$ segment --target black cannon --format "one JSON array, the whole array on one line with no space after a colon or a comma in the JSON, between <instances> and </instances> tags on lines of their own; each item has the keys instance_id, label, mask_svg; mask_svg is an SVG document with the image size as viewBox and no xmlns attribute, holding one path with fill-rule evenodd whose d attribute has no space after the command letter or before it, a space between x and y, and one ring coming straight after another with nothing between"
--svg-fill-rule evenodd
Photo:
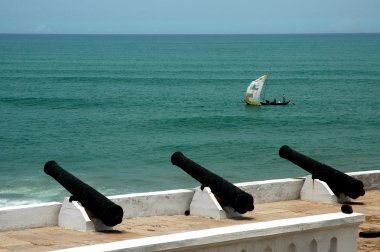
<instances>
[{"instance_id":1,"label":"black cannon","mask_svg":"<svg viewBox=\"0 0 380 252\"><path fill-rule=\"evenodd\" d=\"M337 197L340 197L341 193L353 199L355 199L365 194L364 187L362 181L356 179L327 165L323 164L304 155L292 149L289 146L285 145L280 148L279 153L280 157L284 158L290 161L299 166L305 170L311 173L313 179L318 179L327 183L330 188Z\"/></svg>"},{"instance_id":2,"label":"black cannon","mask_svg":"<svg viewBox=\"0 0 380 252\"><path fill-rule=\"evenodd\" d=\"M233 208L237 213L243 214L254 209L254 201L253 196L243 191L228 181L213 173L209 171L200 165L194 162L188 158L180 152L176 152L172 155L171 160L172 164L177 166L183 169L187 173L195 179L201 183L202 187L209 187L215 196L222 207L226 207L227 206Z\"/></svg>"},{"instance_id":3,"label":"black cannon","mask_svg":"<svg viewBox=\"0 0 380 252\"><path fill-rule=\"evenodd\" d=\"M82 206L97 218L101 220L105 225L110 226L114 226L122 222L123 214L123 210L120 206L115 204L103 195L87 184L83 182L62 168L54 161L50 161L45 164L44 169L45 173L51 176L58 182L67 190L72 194L72 199L80 202Z\"/></svg>"}]
</instances>

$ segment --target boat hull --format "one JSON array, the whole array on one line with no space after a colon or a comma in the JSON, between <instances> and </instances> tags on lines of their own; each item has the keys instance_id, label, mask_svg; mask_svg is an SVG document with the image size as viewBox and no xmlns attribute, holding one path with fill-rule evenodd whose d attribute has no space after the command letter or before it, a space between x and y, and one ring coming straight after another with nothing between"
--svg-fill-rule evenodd
<instances>
[{"instance_id":1,"label":"boat hull","mask_svg":"<svg viewBox=\"0 0 380 252\"><path fill-rule=\"evenodd\" d=\"M287 102L260 102L262 106L263 105L276 105L276 106L280 105L284 106L282 105L288 105L290 101L285 101Z\"/></svg>"}]
</instances>

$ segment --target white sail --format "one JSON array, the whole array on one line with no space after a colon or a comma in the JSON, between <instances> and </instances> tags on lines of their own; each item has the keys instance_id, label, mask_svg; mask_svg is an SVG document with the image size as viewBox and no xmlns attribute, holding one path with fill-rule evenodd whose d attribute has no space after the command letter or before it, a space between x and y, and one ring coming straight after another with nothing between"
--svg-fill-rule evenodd
<instances>
[{"instance_id":1,"label":"white sail","mask_svg":"<svg viewBox=\"0 0 380 252\"><path fill-rule=\"evenodd\" d=\"M259 78L251 82L249 86L247 88L245 100L247 104L249 104L258 106L262 105L260 103L260 95L263 88L264 83L267 78L267 75L264 75Z\"/></svg>"}]
</instances>

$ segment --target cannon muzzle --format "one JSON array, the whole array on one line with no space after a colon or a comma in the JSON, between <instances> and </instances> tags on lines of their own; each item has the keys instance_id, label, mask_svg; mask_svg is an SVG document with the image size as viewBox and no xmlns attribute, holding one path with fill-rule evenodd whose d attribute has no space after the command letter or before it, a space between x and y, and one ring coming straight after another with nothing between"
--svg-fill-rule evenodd
<instances>
[{"instance_id":1,"label":"cannon muzzle","mask_svg":"<svg viewBox=\"0 0 380 252\"><path fill-rule=\"evenodd\" d=\"M365 194L363 182L348 175L325 164L319 162L292 149L289 146L285 145L280 148L279 153L280 157L288 160L302 168L312 174L312 179L318 179L327 183L330 188L334 193L338 198L341 193L353 199L355 199Z\"/></svg>"},{"instance_id":2,"label":"cannon muzzle","mask_svg":"<svg viewBox=\"0 0 380 252\"><path fill-rule=\"evenodd\" d=\"M228 206L233 208L236 211L241 214L243 214L254 209L254 201L253 196L243 191L228 181L217 175L209 171L200 165L194 162L188 158L180 152L176 152L172 155L171 160L172 164L178 166L195 179L200 182L202 186L209 187L218 200L218 201L222 207Z\"/></svg>"},{"instance_id":3,"label":"cannon muzzle","mask_svg":"<svg viewBox=\"0 0 380 252\"><path fill-rule=\"evenodd\" d=\"M114 226L122 222L123 214L123 210L120 206L115 204L103 195L87 184L83 182L62 168L54 161L50 161L45 164L44 169L45 173L49 175L62 185L65 189L71 193L75 200L79 201L84 208L89 211L97 218L101 220L105 225L110 226Z\"/></svg>"}]
</instances>

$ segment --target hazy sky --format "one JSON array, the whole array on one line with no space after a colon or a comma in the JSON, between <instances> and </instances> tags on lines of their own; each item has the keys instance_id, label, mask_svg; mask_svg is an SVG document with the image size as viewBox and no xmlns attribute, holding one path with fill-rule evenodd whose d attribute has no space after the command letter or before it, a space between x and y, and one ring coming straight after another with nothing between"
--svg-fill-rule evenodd
<instances>
[{"instance_id":1,"label":"hazy sky","mask_svg":"<svg viewBox=\"0 0 380 252\"><path fill-rule=\"evenodd\" d=\"M234 0L94 0L0 0L0 33L64 33L127 34L196 34L247 33L251 34L262 33L344 33L367 32L380 32L380 0Z\"/></svg>"}]
</instances>

